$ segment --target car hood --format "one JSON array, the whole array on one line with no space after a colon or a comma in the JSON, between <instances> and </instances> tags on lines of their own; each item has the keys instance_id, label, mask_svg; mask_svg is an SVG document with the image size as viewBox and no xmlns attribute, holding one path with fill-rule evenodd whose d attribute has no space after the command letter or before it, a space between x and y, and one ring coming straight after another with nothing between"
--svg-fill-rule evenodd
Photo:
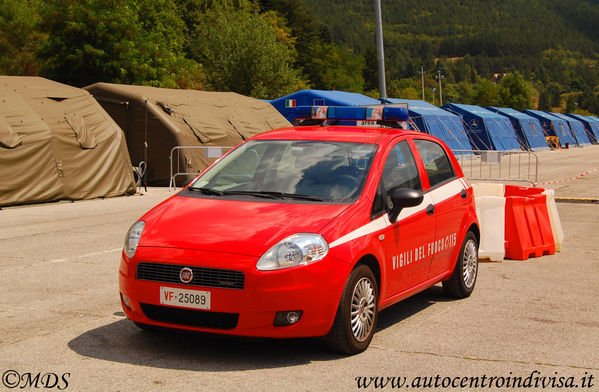
<instances>
[{"instance_id":1,"label":"car hood","mask_svg":"<svg viewBox=\"0 0 599 392\"><path fill-rule=\"evenodd\" d=\"M141 218L147 222L138 246L143 247L165 247L233 253L259 257L281 240L295 233L317 233L349 206L345 205L330 205L306 203L293 203L228 200L220 198L204 198L175 196L156 207Z\"/></svg>"}]
</instances>

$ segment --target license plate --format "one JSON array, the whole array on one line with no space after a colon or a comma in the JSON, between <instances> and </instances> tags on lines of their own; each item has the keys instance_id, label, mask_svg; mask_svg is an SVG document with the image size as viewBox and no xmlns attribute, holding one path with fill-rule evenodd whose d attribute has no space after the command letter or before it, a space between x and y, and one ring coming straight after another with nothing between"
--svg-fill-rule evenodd
<instances>
[{"instance_id":1,"label":"license plate","mask_svg":"<svg viewBox=\"0 0 599 392\"><path fill-rule=\"evenodd\" d=\"M165 305L208 310L210 309L211 297L211 293L207 291L181 289L161 286L160 289L160 304Z\"/></svg>"}]
</instances>

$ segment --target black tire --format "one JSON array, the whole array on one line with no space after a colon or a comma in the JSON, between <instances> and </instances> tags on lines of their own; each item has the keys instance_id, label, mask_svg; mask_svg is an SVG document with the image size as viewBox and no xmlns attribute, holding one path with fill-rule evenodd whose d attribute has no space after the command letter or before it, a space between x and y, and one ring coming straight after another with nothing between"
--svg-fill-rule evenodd
<instances>
[{"instance_id":1,"label":"black tire","mask_svg":"<svg viewBox=\"0 0 599 392\"><path fill-rule=\"evenodd\" d=\"M453 273L450 279L442 282L445 293L450 296L458 298L467 298L472 292L475 285L478 273L478 242L473 232L469 231L464 238Z\"/></svg>"},{"instance_id":2,"label":"black tire","mask_svg":"<svg viewBox=\"0 0 599 392\"><path fill-rule=\"evenodd\" d=\"M352 355L364 351L369 345L374 334L378 317L378 304L379 296L377 284L374 274L368 266L361 264L356 267L350 275L344 289L337 311L332 329L326 337L325 342L330 349L339 353ZM352 305L357 312L352 319ZM352 329L352 320L357 330Z\"/></svg>"}]
</instances>

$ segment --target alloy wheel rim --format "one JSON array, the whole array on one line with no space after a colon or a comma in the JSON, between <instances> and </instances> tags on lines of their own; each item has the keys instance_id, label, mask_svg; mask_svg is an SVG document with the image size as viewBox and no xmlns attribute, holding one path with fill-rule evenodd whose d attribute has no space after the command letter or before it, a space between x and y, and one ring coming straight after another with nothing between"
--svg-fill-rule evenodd
<instances>
[{"instance_id":1,"label":"alloy wheel rim","mask_svg":"<svg viewBox=\"0 0 599 392\"><path fill-rule=\"evenodd\" d=\"M372 283L369 278L363 277L358 281L353 290L351 304L351 327L354 338L359 342L364 342L369 336L374 326L375 312L375 302L376 300Z\"/></svg>"},{"instance_id":2,"label":"alloy wheel rim","mask_svg":"<svg viewBox=\"0 0 599 392\"><path fill-rule=\"evenodd\" d=\"M476 248L475 243L471 238L466 244L464 249L463 260L463 278L465 286L469 289L473 287L476 278L478 262L477 252Z\"/></svg>"}]
</instances>

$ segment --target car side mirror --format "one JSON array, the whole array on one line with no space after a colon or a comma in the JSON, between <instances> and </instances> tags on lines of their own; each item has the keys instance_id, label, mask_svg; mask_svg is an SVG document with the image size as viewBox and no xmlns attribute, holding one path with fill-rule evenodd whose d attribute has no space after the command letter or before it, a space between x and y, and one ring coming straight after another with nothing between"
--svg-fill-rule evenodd
<instances>
[{"instance_id":1,"label":"car side mirror","mask_svg":"<svg viewBox=\"0 0 599 392\"><path fill-rule=\"evenodd\" d=\"M389 213L389 218L392 223L394 223L399 215L402 209L408 207L412 207L417 206L422 203L424 196L422 192L423 191L406 188L400 188L392 191L391 199L393 203L393 207Z\"/></svg>"}]
</instances>

